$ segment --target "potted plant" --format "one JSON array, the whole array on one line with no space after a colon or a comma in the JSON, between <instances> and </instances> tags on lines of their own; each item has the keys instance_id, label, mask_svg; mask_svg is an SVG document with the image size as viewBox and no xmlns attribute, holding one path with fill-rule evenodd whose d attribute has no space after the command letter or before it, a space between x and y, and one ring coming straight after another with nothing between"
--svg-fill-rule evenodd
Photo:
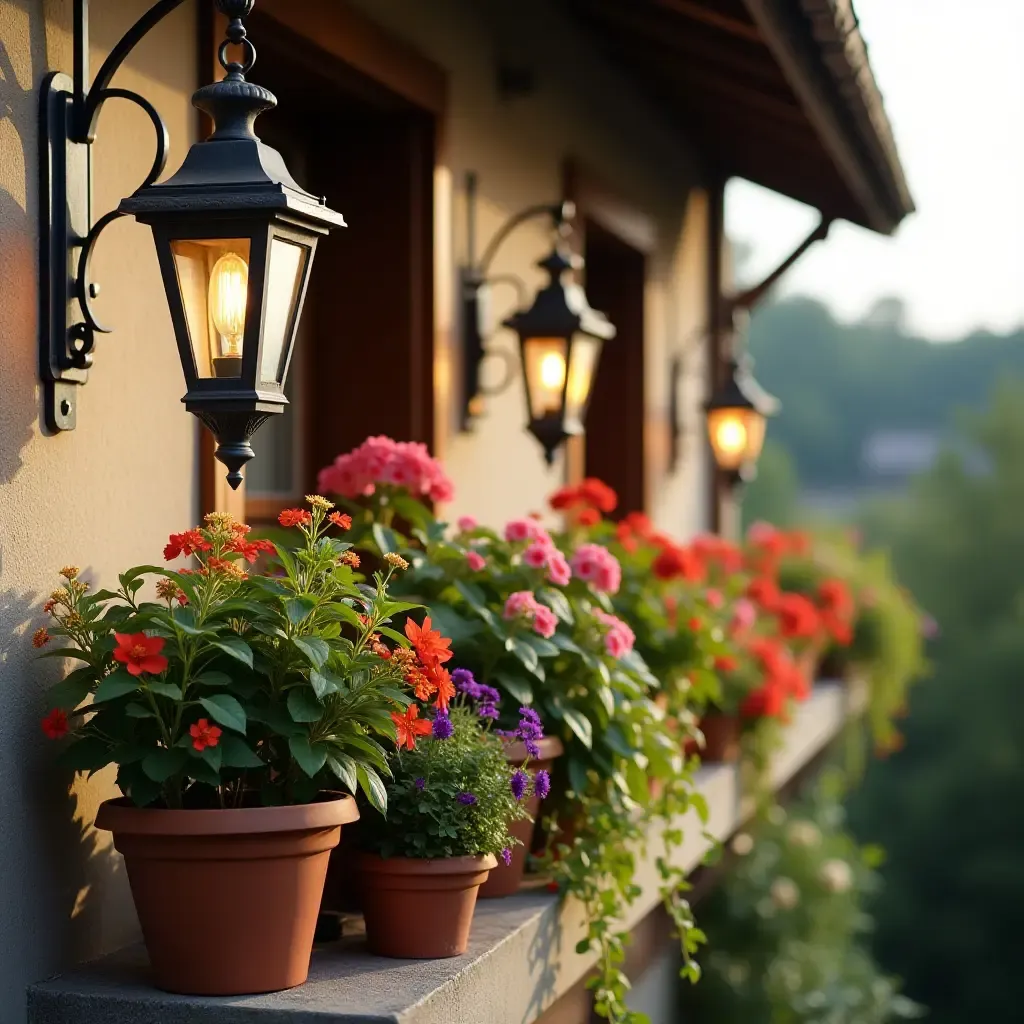
<instances>
[{"instance_id":1,"label":"potted plant","mask_svg":"<svg viewBox=\"0 0 1024 1024\"><path fill-rule=\"evenodd\" d=\"M406 625L417 659L408 667L419 699L432 705L413 702L402 716L395 714L399 749L389 757L392 779L388 783L388 814L367 816L361 841L365 851L358 862L363 889L363 907L369 948L374 954L402 958L442 958L465 953L478 891L500 859L508 866L517 841L509 826L528 817L527 798L545 796L549 782L543 769L531 778L525 767L542 734L534 711L523 707L515 738L525 745L523 763L515 768L509 763L506 746L491 726L497 711L490 688L481 689L467 672L445 670L449 644L426 617L421 627L410 619Z\"/></svg>"},{"instance_id":2,"label":"potted plant","mask_svg":"<svg viewBox=\"0 0 1024 1024\"><path fill-rule=\"evenodd\" d=\"M249 538L248 528L224 514L207 515L204 526L170 537L164 558L195 557L192 568L135 567L120 575L118 590L93 593L74 566L62 569L63 583L45 604L54 624L33 638L41 648L57 635L68 643L45 656L76 659L82 665L54 687L44 729L53 738L70 732L65 764L92 773L113 762L123 797L101 806L96 827L111 830L126 866L157 985L169 991L218 996L289 988L305 981L329 851L339 842L341 826L359 817L354 799L336 790L362 791L374 807L385 808L384 775L395 731L392 713L404 713L408 704L401 658L384 639L391 616L410 607L389 598L388 583L404 563L395 556L369 585L357 585L350 544L327 534L331 526L346 530L350 520L315 495L306 509L285 510L279 520L300 539L294 550ZM280 562L278 575L250 575L244 567L264 554ZM153 600L142 595L149 578L157 577Z\"/></svg>"}]
</instances>

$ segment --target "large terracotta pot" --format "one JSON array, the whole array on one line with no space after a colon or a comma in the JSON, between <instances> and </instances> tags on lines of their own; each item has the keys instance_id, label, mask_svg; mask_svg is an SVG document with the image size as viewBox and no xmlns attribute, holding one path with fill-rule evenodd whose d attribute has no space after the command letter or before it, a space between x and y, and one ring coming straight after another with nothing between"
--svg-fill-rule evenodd
<instances>
[{"instance_id":1,"label":"large terracotta pot","mask_svg":"<svg viewBox=\"0 0 1024 1024\"><path fill-rule=\"evenodd\" d=\"M529 796L527 807L530 817L513 823L508 831L523 844L512 847L511 862L508 866L500 863L494 868L481 888L479 894L481 898L494 898L507 896L518 891L525 873L527 856L531 848L541 801L537 796ZM554 759L561 755L564 749L559 737L549 736L539 741L540 757L530 761L527 770L534 777L539 770L550 771ZM506 756L509 763L519 765L527 758L527 750L522 742L506 744Z\"/></svg>"},{"instance_id":2,"label":"large terracotta pot","mask_svg":"<svg viewBox=\"0 0 1024 1024\"><path fill-rule=\"evenodd\" d=\"M293 988L306 980L329 853L340 841L341 825L358 819L358 810L352 797L331 794L314 803L294 806L199 810L139 808L122 798L102 804L95 826L113 832L115 848L122 853L157 986L167 991L195 995L239 995Z\"/></svg>"},{"instance_id":3,"label":"large terracotta pot","mask_svg":"<svg viewBox=\"0 0 1024 1024\"><path fill-rule=\"evenodd\" d=\"M700 754L703 763L734 763L739 759L741 727L739 716L713 712L703 716L700 720L699 726L705 738L705 745Z\"/></svg>"},{"instance_id":4,"label":"large terracotta pot","mask_svg":"<svg viewBox=\"0 0 1024 1024\"><path fill-rule=\"evenodd\" d=\"M370 951L377 955L405 959L431 959L456 956L466 951L479 888L497 862L493 855L471 856L432 860L397 857L385 859L369 853L361 855L358 862L364 890L363 904L367 939Z\"/></svg>"}]
</instances>

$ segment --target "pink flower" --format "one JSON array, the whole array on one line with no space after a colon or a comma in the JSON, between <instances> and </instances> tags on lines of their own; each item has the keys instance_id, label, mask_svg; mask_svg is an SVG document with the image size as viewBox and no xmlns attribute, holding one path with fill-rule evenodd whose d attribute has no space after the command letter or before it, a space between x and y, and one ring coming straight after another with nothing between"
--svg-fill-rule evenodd
<instances>
[{"instance_id":1,"label":"pink flower","mask_svg":"<svg viewBox=\"0 0 1024 1024\"><path fill-rule=\"evenodd\" d=\"M565 586L570 582L572 575L572 570L569 563L563 554L557 550L551 553L547 563L547 577L550 582L558 586Z\"/></svg>"},{"instance_id":2,"label":"pink flower","mask_svg":"<svg viewBox=\"0 0 1024 1024\"><path fill-rule=\"evenodd\" d=\"M778 531L776 527L765 521L757 521L750 526L747 532L747 540L752 544L758 546L767 543L771 543Z\"/></svg>"},{"instance_id":3,"label":"pink flower","mask_svg":"<svg viewBox=\"0 0 1024 1024\"><path fill-rule=\"evenodd\" d=\"M459 531L464 532L468 532L477 528L478 522L475 517L468 515L459 517L456 524Z\"/></svg>"},{"instance_id":4,"label":"pink flower","mask_svg":"<svg viewBox=\"0 0 1024 1024\"><path fill-rule=\"evenodd\" d=\"M720 609L724 606L725 601L724 596L720 590L714 589L708 589L705 595L706 601L711 608Z\"/></svg>"},{"instance_id":5,"label":"pink flower","mask_svg":"<svg viewBox=\"0 0 1024 1024\"><path fill-rule=\"evenodd\" d=\"M519 543L532 539L534 525L530 520L521 519L511 521L506 524L504 532L505 540L511 543Z\"/></svg>"},{"instance_id":6,"label":"pink flower","mask_svg":"<svg viewBox=\"0 0 1024 1024\"><path fill-rule=\"evenodd\" d=\"M572 558L571 567L573 573L581 579L592 584L595 590L610 594L617 592L621 582L621 568L617 559L604 546L597 544L584 544L577 549Z\"/></svg>"},{"instance_id":7,"label":"pink flower","mask_svg":"<svg viewBox=\"0 0 1024 1024\"><path fill-rule=\"evenodd\" d=\"M545 606L538 603L535 609L533 621L533 628L536 633L545 638L549 638L556 632L558 621L556 616L552 610Z\"/></svg>"},{"instance_id":8,"label":"pink flower","mask_svg":"<svg viewBox=\"0 0 1024 1024\"><path fill-rule=\"evenodd\" d=\"M539 569L545 568L548 564L551 556L551 549L539 543L535 542L523 552L523 561L532 568Z\"/></svg>"},{"instance_id":9,"label":"pink flower","mask_svg":"<svg viewBox=\"0 0 1024 1024\"><path fill-rule=\"evenodd\" d=\"M594 616L606 629L604 637L606 651L612 658L619 659L632 652L635 641L635 635L632 629L624 621L613 615L604 612L599 609L595 609Z\"/></svg>"},{"instance_id":10,"label":"pink flower","mask_svg":"<svg viewBox=\"0 0 1024 1024\"><path fill-rule=\"evenodd\" d=\"M510 595L506 601L503 612L504 619L511 620L519 618L528 620L532 623L538 604L531 591L519 591Z\"/></svg>"},{"instance_id":11,"label":"pink flower","mask_svg":"<svg viewBox=\"0 0 1024 1024\"><path fill-rule=\"evenodd\" d=\"M484 569L486 565L486 559L476 551L471 550L467 553L466 558L469 568L474 572L478 572Z\"/></svg>"},{"instance_id":12,"label":"pink flower","mask_svg":"<svg viewBox=\"0 0 1024 1024\"><path fill-rule=\"evenodd\" d=\"M417 442L397 442L385 436L369 437L357 448L336 458L334 463L320 471L318 482L320 489L349 498L373 494L380 484L403 489L415 496L427 495L433 501L450 501L455 490L438 461L431 456L425 445Z\"/></svg>"},{"instance_id":13,"label":"pink flower","mask_svg":"<svg viewBox=\"0 0 1024 1024\"><path fill-rule=\"evenodd\" d=\"M739 598L734 605L732 624L732 628L736 630L746 630L753 626L757 618L757 609L753 602L746 598Z\"/></svg>"}]
</instances>

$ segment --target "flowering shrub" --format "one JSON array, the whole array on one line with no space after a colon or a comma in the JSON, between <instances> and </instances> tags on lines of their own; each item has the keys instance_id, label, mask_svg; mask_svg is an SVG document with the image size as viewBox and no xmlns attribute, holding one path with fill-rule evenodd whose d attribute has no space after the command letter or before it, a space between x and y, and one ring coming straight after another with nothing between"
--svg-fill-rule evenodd
<instances>
[{"instance_id":1,"label":"flowering shrub","mask_svg":"<svg viewBox=\"0 0 1024 1024\"><path fill-rule=\"evenodd\" d=\"M730 843L737 862L708 901L704 918L710 944L703 983L686 996L685 1019L700 1024L723 1020L783 1020L797 1024L818 1024L824 1017L839 1024L877 1024L922 1016L922 1009L899 993L899 981L882 974L870 955L867 933L871 923L863 906L880 885L874 871L882 857L877 847L860 847L844 829L840 777L830 773L819 783L811 800L790 816L779 806L770 807L752 832L740 833Z\"/></svg>"},{"instance_id":2,"label":"flowering shrub","mask_svg":"<svg viewBox=\"0 0 1024 1024\"><path fill-rule=\"evenodd\" d=\"M385 436L370 437L353 451L339 456L333 464L320 471L317 485L321 491L349 498L378 495L399 491L441 502L452 500L453 486L438 462L429 453L425 445L417 442L397 442Z\"/></svg>"},{"instance_id":3,"label":"flowering shrub","mask_svg":"<svg viewBox=\"0 0 1024 1024\"><path fill-rule=\"evenodd\" d=\"M62 569L63 583L45 605L55 624L36 639L37 646L47 645L52 634L69 642L43 656L77 659L82 664L49 692L52 709L42 724L47 736L60 737L74 724L65 759L72 768L92 772L114 762L119 788L137 804L182 807L239 806L246 802L301 803L340 783L353 794L360 788L375 807L386 807L382 774L388 773L387 749L397 733L393 716L406 712L405 677L419 672L429 690L435 668L405 648L408 641L387 626L393 616L415 606L390 599L388 588L405 561L392 555L369 586L357 586L351 545L327 532L350 524L325 498L313 496L307 509L285 510L279 520L298 535L294 549L249 539L249 528L224 514L207 515L204 526L170 537L164 553L168 561L193 555L196 566L177 569L143 566L121 573L119 590L92 593L75 566ZM282 567L279 576L250 575L244 565L272 552ZM140 593L149 577L156 577L155 600L143 600Z\"/></svg>"},{"instance_id":4,"label":"flowering shrub","mask_svg":"<svg viewBox=\"0 0 1024 1024\"><path fill-rule=\"evenodd\" d=\"M388 784L388 815L373 815L363 820L363 843L370 849L386 857L441 858L492 853L509 863L515 839L510 835L508 825L527 816L525 800L534 786L541 796L549 782L543 771L532 781L524 766L512 767L506 759L505 747L492 727L491 702L465 670L457 669L453 674L459 681L460 694L446 711L434 707L423 712L414 704L405 712L411 724L407 730L399 723L399 735L407 739L389 759L392 777ZM526 728L533 737L532 721L527 717Z\"/></svg>"}]
</instances>

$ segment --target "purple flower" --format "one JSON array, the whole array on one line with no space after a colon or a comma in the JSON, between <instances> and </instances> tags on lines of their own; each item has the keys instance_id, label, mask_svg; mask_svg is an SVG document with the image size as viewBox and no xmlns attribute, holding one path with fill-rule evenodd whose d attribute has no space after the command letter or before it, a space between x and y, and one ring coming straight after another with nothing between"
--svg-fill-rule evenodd
<instances>
[{"instance_id":1,"label":"purple flower","mask_svg":"<svg viewBox=\"0 0 1024 1024\"><path fill-rule=\"evenodd\" d=\"M497 719L499 716L498 708L492 703L483 703L479 705L477 713L479 717L484 718Z\"/></svg>"},{"instance_id":2,"label":"purple flower","mask_svg":"<svg viewBox=\"0 0 1024 1024\"><path fill-rule=\"evenodd\" d=\"M476 700L480 698L480 687L477 683L471 671L463 668L459 668L452 671L451 676L452 681L458 691L464 693L472 699Z\"/></svg>"},{"instance_id":3,"label":"purple flower","mask_svg":"<svg viewBox=\"0 0 1024 1024\"><path fill-rule=\"evenodd\" d=\"M546 798L550 792L551 787L550 776L548 771L542 769L537 771L534 780L534 795L540 799Z\"/></svg>"},{"instance_id":4,"label":"purple flower","mask_svg":"<svg viewBox=\"0 0 1024 1024\"><path fill-rule=\"evenodd\" d=\"M510 848L507 847L501 850L500 855L501 859L505 865L507 867L511 865L512 857L512 852Z\"/></svg>"},{"instance_id":5,"label":"purple flower","mask_svg":"<svg viewBox=\"0 0 1024 1024\"><path fill-rule=\"evenodd\" d=\"M529 785L529 777L527 773L521 769L516 769L513 773L510 782L511 789L517 801L521 801L525 795Z\"/></svg>"},{"instance_id":6,"label":"purple flower","mask_svg":"<svg viewBox=\"0 0 1024 1024\"><path fill-rule=\"evenodd\" d=\"M474 805L477 801L476 795L471 792L463 791L458 794L457 797L458 802L463 805L468 806Z\"/></svg>"},{"instance_id":7,"label":"purple flower","mask_svg":"<svg viewBox=\"0 0 1024 1024\"><path fill-rule=\"evenodd\" d=\"M479 684L479 699L485 703L497 705L501 700L501 696L498 690L485 684Z\"/></svg>"},{"instance_id":8,"label":"purple flower","mask_svg":"<svg viewBox=\"0 0 1024 1024\"><path fill-rule=\"evenodd\" d=\"M426 782L425 778L419 777L414 780L414 785L416 789L422 792L425 788Z\"/></svg>"},{"instance_id":9,"label":"purple flower","mask_svg":"<svg viewBox=\"0 0 1024 1024\"><path fill-rule=\"evenodd\" d=\"M433 721L432 733L434 738L440 740L444 740L449 738L453 735L454 729L452 722L446 713L439 711Z\"/></svg>"}]
</instances>

